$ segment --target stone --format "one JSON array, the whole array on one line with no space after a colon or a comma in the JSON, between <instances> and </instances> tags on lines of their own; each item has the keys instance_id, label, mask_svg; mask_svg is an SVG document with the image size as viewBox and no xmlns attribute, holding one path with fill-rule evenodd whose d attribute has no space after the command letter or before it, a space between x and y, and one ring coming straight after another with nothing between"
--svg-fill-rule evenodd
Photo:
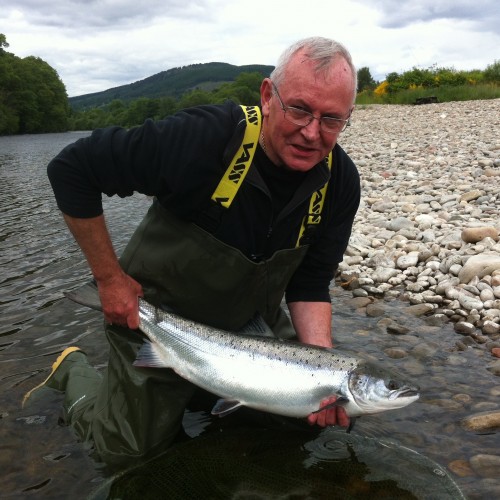
<instances>
[{"instance_id":1,"label":"stone","mask_svg":"<svg viewBox=\"0 0 500 500\"><path fill-rule=\"evenodd\" d=\"M407 357L408 355L407 351L405 350L406 349L393 347L394 348L388 348L384 350L385 354L390 358L395 359L399 359Z\"/></svg>"},{"instance_id":2,"label":"stone","mask_svg":"<svg viewBox=\"0 0 500 500\"><path fill-rule=\"evenodd\" d=\"M484 194L484 192L476 189L465 193L460 197L460 201L470 202L478 198Z\"/></svg>"},{"instance_id":3,"label":"stone","mask_svg":"<svg viewBox=\"0 0 500 500\"><path fill-rule=\"evenodd\" d=\"M473 470L477 474L482 477L495 478L500 477L500 455L479 454L474 456L470 460L470 465Z\"/></svg>"},{"instance_id":4,"label":"stone","mask_svg":"<svg viewBox=\"0 0 500 500\"><path fill-rule=\"evenodd\" d=\"M459 283L468 283L476 276L482 279L485 275L490 274L495 270L500 269L500 254L478 254L480 255L475 255L469 258L462 268L458 275Z\"/></svg>"},{"instance_id":5,"label":"stone","mask_svg":"<svg viewBox=\"0 0 500 500\"><path fill-rule=\"evenodd\" d=\"M500 333L500 324L494 322L490 320L486 320L483 324L481 330L482 328L483 333L487 335L495 335L499 333ZM499 356L496 357L500 357L500 354Z\"/></svg>"},{"instance_id":6,"label":"stone","mask_svg":"<svg viewBox=\"0 0 500 500\"><path fill-rule=\"evenodd\" d=\"M396 262L396 266L400 269L407 269L418 264L419 252L411 252L406 255L404 255L398 258Z\"/></svg>"},{"instance_id":7,"label":"stone","mask_svg":"<svg viewBox=\"0 0 500 500\"><path fill-rule=\"evenodd\" d=\"M385 312L385 308L384 308L383 304L376 302L368 304L367 304L366 308L366 312L367 316L374 317L376 317L383 316Z\"/></svg>"},{"instance_id":8,"label":"stone","mask_svg":"<svg viewBox=\"0 0 500 500\"><path fill-rule=\"evenodd\" d=\"M499 232L495 227L489 226L483 227L475 227L467 228L462 231L461 236L462 240L468 243L475 243L480 241L487 237L491 238L495 241L498 241L499 237Z\"/></svg>"},{"instance_id":9,"label":"stone","mask_svg":"<svg viewBox=\"0 0 500 500\"><path fill-rule=\"evenodd\" d=\"M470 416L466 418L462 421L462 425L468 430L475 431L479 431L490 430L500 428L500 410L498 411L493 411L480 413Z\"/></svg>"},{"instance_id":10,"label":"stone","mask_svg":"<svg viewBox=\"0 0 500 500\"><path fill-rule=\"evenodd\" d=\"M494 361L487 366L487 370L497 376L500 376L500 359Z\"/></svg>"},{"instance_id":11,"label":"stone","mask_svg":"<svg viewBox=\"0 0 500 500\"><path fill-rule=\"evenodd\" d=\"M408 306L405 310L405 312L414 316L418 317L423 316L429 313L435 309L432 305L425 303L421 304L417 304L410 306Z\"/></svg>"},{"instance_id":12,"label":"stone","mask_svg":"<svg viewBox=\"0 0 500 500\"><path fill-rule=\"evenodd\" d=\"M349 301L349 305L355 309L357 309L365 307L369 304L373 302L373 299L369 297L357 297L355 298L354 298Z\"/></svg>"},{"instance_id":13,"label":"stone","mask_svg":"<svg viewBox=\"0 0 500 500\"><path fill-rule=\"evenodd\" d=\"M453 461L448 464L448 469L452 472L459 477L465 477L474 476L475 474L470 465L468 461L459 459Z\"/></svg>"},{"instance_id":14,"label":"stone","mask_svg":"<svg viewBox=\"0 0 500 500\"><path fill-rule=\"evenodd\" d=\"M414 224L412 221L405 217L397 217L389 222L387 226L387 229L391 231L395 231L396 232L402 230L400 229L414 228Z\"/></svg>"},{"instance_id":15,"label":"stone","mask_svg":"<svg viewBox=\"0 0 500 500\"><path fill-rule=\"evenodd\" d=\"M465 335L469 335L473 333L476 329L474 325L465 321L460 321L456 323L455 322L454 328L455 332Z\"/></svg>"}]
</instances>

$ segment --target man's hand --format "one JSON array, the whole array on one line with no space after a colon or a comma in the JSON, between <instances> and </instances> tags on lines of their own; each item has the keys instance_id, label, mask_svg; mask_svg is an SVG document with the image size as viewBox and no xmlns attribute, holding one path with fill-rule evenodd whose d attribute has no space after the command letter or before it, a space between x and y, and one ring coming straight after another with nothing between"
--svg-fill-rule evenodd
<instances>
[{"instance_id":1,"label":"man's hand","mask_svg":"<svg viewBox=\"0 0 500 500\"><path fill-rule=\"evenodd\" d=\"M132 278L124 273L115 254L109 233L107 229L103 215L91 218L75 218L63 213L64 219L84 254L97 284L105 321L111 323L135 329L139 327L138 304L138 297L143 295L142 286Z\"/></svg>"},{"instance_id":2,"label":"man's hand","mask_svg":"<svg viewBox=\"0 0 500 500\"><path fill-rule=\"evenodd\" d=\"M96 280L103 310L104 316L106 322L127 327L131 329L137 329L139 326L138 303L138 297L142 297L143 293L141 285L131 277L122 272L114 276L105 280Z\"/></svg>"},{"instance_id":3,"label":"man's hand","mask_svg":"<svg viewBox=\"0 0 500 500\"><path fill-rule=\"evenodd\" d=\"M319 425L320 427L324 427L332 425L336 425L344 427L348 427L350 422L349 418L342 406L333 406L331 407L312 414L307 417L307 420L310 425ZM322 408L335 402L338 399L334 396L321 401L320 407Z\"/></svg>"}]
</instances>

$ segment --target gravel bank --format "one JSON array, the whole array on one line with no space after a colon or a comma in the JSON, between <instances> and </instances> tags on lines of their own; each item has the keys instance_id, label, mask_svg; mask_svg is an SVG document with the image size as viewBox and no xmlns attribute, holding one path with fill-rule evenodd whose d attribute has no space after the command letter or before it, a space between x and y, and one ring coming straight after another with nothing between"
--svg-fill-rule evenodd
<instances>
[{"instance_id":1,"label":"gravel bank","mask_svg":"<svg viewBox=\"0 0 500 500\"><path fill-rule=\"evenodd\" d=\"M338 276L342 287L352 290L354 302L368 314L377 298L392 299L397 298L407 301L416 315L429 316L429 321L436 325L452 320L456 332L462 334L458 345L465 349L472 343L485 345L495 357L499 355L500 333L500 99L410 106L390 105L363 106L355 110L351 124L339 141L357 164L362 180L362 200L348 248ZM393 333L398 333L396 324Z\"/></svg>"}]
</instances>

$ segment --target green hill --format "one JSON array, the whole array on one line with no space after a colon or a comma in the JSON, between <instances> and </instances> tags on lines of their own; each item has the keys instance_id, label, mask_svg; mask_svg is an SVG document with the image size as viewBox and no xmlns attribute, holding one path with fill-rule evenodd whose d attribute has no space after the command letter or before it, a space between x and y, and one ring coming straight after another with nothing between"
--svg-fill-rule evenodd
<instances>
[{"instance_id":1,"label":"green hill","mask_svg":"<svg viewBox=\"0 0 500 500\"><path fill-rule=\"evenodd\" d=\"M226 63L212 62L201 64L195 64L167 70L133 83L113 88L103 91L69 98L69 103L74 110L81 110L106 105L116 99L128 101L141 97L154 98L170 96L178 98L188 91L198 88L204 90L211 90L223 83L233 81L240 73L255 72L261 72L266 78L275 67L263 65L251 65L237 66Z\"/></svg>"}]
</instances>

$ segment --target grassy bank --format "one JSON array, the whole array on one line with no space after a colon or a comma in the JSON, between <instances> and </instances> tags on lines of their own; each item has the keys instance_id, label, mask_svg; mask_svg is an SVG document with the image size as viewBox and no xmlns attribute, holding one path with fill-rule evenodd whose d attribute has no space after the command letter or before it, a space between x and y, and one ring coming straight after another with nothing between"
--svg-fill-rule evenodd
<instances>
[{"instance_id":1,"label":"grassy bank","mask_svg":"<svg viewBox=\"0 0 500 500\"><path fill-rule=\"evenodd\" d=\"M420 98L435 96L438 102L495 99L500 97L500 86L493 84L480 84L477 85L443 86L431 88L419 88L403 90L382 95L377 95L372 91L364 91L359 93L356 100L356 104L360 105L367 104L415 104L416 100Z\"/></svg>"}]
</instances>

